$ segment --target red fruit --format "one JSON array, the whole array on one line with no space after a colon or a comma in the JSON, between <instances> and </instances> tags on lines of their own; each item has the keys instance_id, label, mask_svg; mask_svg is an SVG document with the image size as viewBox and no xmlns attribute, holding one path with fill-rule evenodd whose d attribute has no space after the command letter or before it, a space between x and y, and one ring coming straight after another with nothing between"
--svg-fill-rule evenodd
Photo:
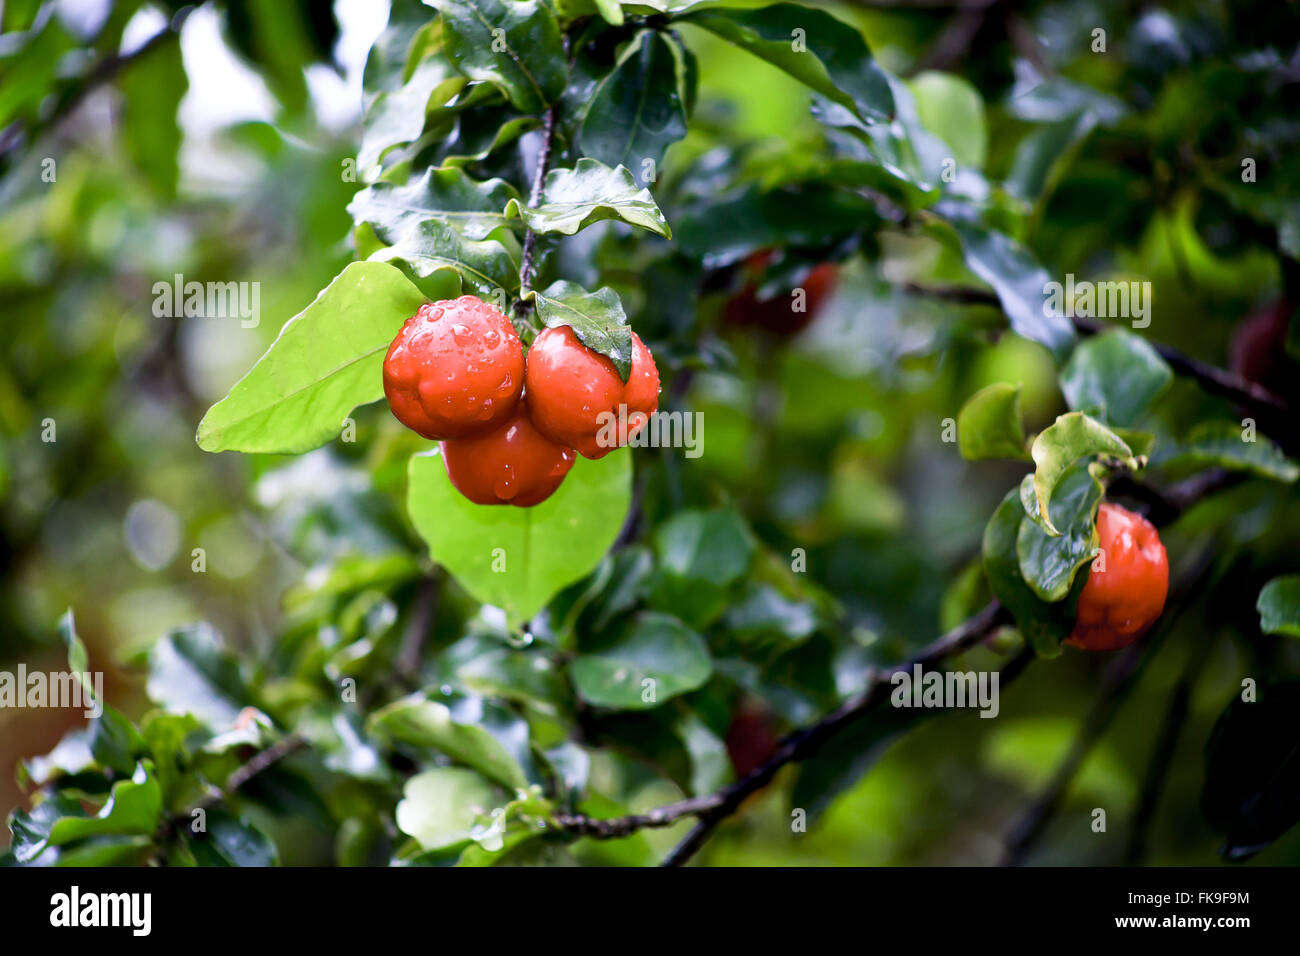
<instances>
[{"instance_id":1,"label":"red fruit","mask_svg":"<svg viewBox=\"0 0 1300 956\"><path fill-rule=\"evenodd\" d=\"M1111 503L1101 503L1097 519L1099 545L1105 553L1104 570L1093 569L1078 599L1075 627L1066 643L1086 650L1099 651L1119 649L1132 643L1142 636L1161 614L1167 596L1169 575L1167 554L1155 527L1143 517Z\"/></svg>"},{"instance_id":2,"label":"red fruit","mask_svg":"<svg viewBox=\"0 0 1300 956\"><path fill-rule=\"evenodd\" d=\"M740 291L728 302L724 311L724 320L727 324L739 327L759 327L780 336L793 336L807 327L833 292L838 282L838 269L833 263L823 263L816 266L806 275L801 286L804 292L801 311L796 312L794 290L763 300L758 299L757 290L764 273L776 254L769 250L755 253L747 258L743 270L745 281Z\"/></svg>"},{"instance_id":3,"label":"red fruit","mask_svg":"<svg viewBox=\"0 0 1300 956\"><path fill-rule=\"evenodd\" d=\"M427 439L438 440L483 434L497 428L514 413L523 387L524 360L520 341L508 318L490 305L469 295L424 305L404 323L388 350L383 367L384 390L394 416L405 425Z\"/></svg>"},{"instance_id":4,"label":"red fruit","mask_svg":"<svg viewBox=\"0 0 1300 956\"><path fill-rule=\"evenodd\" d=\"M744 777L762 765L775 754L780 742L770 712L760 703L749 701L741 705L736 711L724 736L724 742L737 777Z\"/></svg>"},{"instance_id":5,"label":"red fruit","mask_svg":"<svg viewBox=\"0 0 1300 956\"><path fill-rule=\"evenodd\" d=\"M1294 364L1290 361L1285 348L1293 307L1285 301L1278 301L1273 305L1252 313L1235 327L1230 350L1230 368L1245 379L1262 385L1274 391L1286 393L1294 389Z\"/></svg>"},{"instance_id":6,"label":"red fruit","mask_svg":"<svg viewBox=\"0 0 1300 956\"><path fill-rule=\"evenodd\" d=\"M497 429L484 435L441 442L441 453L451 482L466 498L480 505L511 504L522 507L531 507L544 501L559 487L575 461L573 450L550 441L535 428L530 420L526 403L520 403L512 416Z\"/></svg>"},{"instance_id":7,"label":"red fruit","mask_svg":"<svg viewBox=\"0 0 1300 956\"><path fill-rule=\"evenodd\" d=\"M638 432L657 408L660 381L654 358L636 333L632 332L633 356L630 377L624 384L611 360L583 346L569 326L544 329L529 348L525 378L530 415L538 430L555 442L575 449L589 459L599 459L619 445L617 430L621 406L626 406L621 418L627 422L626 438Z\"/></svg>"}]
</instances>

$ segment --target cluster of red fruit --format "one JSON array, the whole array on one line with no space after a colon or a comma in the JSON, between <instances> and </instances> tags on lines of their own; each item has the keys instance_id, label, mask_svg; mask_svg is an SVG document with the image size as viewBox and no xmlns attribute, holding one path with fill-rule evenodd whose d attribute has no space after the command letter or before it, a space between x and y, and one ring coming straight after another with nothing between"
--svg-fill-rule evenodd
<instances>
[{"instance_id":1,"label":"cluster of red fruit","mask_svg":"<svg viewBox=\"0 0 1300 956\"><path fill-rule=\"evenodd\" d=\"M545 501L561 484L579 454L591 459L601 458L617 445L600 441L606 413L617 416L620 405L626 406L627 439L638 431L658 407L659 374L651 353L634 332L631 373L625 384L610 359L583 346L569 326L543 329L526 354L508 317L475 296L422 305L404 324L390 346L383 365L384 389L392 412L399 421L427 439L438 441L450 481L467 499L479 504L511 504L527 508Z\"/></svg>"}]
</instances>

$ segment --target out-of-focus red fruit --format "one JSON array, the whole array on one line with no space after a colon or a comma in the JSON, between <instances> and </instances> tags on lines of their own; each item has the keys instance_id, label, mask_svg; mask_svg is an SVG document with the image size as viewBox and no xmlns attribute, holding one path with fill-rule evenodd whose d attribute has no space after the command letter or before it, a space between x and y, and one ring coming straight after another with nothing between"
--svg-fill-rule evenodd
<instances>
[{"instance_id":1,"label":"out-of-focus red fruit","mask_svg":"<svg viewBox=\"0 0 1300 956\"><path fill-rule=\"evenodd\" d=\"M1285 347L1289 323L1294 307L1285 301L1279 301L1273 305L1252 313L1240 322L1234 330L1230 351L1230 368L1238 375L1278 393L1285 394L1296 391L1296 363L1287 356Z\"/></svg>"},{"instance_id":2,"label":"out-of-focus red fruit","mask_svg":"<svg viewBox=\"0 0 1300 956\"><path fill-rule=\"evenodd\" d=\"M759 702L750 700L741 704L734 714L723 739L736 776L742 778L765 763L774 755L780 743L780 738L771 712Z\"/></svg>"},{"instance_id":3,"label":"out-of-focus red fruit","mask_svg":"<svg viewBox=\"0 0 1300 956\"><path fill-rule=\"evenodd\" d=\"M758 298L757 291L765 272L775 257L775 251L765 250L750 255L742 267L743 284L740 291L728 301L724 310L724 322L731 326L760 328L782 337L793 336L808 326L833 292L838 282L838 267L831 263L823 263L816 266L806 274L801 287L803 291L802 302L798 302L793 290L762 300Z\"/></svg>"}]
</instances>

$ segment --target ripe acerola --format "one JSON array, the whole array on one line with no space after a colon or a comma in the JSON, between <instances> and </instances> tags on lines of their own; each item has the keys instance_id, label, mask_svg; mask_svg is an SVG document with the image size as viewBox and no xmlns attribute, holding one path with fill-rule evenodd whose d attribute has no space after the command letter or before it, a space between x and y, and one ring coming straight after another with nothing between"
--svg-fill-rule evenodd
<instances>
[{"instance_id":1,"label":"ripe acerola","mask_svg":"<svg viewBox=\"0 0 1300 956\"><path fill-rule=\"evenodd\" d=\"M573 448L589 459L598 459L617 447L616 443L602 443L598 437L607 421L603 415L619 416L619 405L626 405L627 438L639 431L657 408L660 381L657 367L649 350L636 334L632 332L633 356L629 379L625 384L610 359L583 346L569 326L544 329L529 348L525 378L528 402L533 423L540 432L555 442Z\"/></svg>"},{"instance_id":2,"label":"ripe acerola","mask_svg":"<svg viewBox=\"0 0 1300 956\"><path fill-rule=\"evenodd\" d=\"M493 431L513 415L523 387L524 359L520 341L508 317L474 295L422 305L405 323L389 347L383 366L384 390L393 414L405 425L425 438L436 440L468 437Z\"/></svg>"},{"instance_id":3,"label":"ripe acerola","mask_svg":"<svg viewBox=\"0 0 1300 956\"><path fill-rule=\"evenodd\" d=\"M1100 505L1097 520L1100 547L1104 552L1104 570L1099 567L1092 570L1079 596L1074 629L1065 643L1090 651L1115 650L1131 644L1144 634L1162 612L1167 595L1169 576L1167 554L1155 527L1143 517L1106 501Z\"/></svg>"},{"instance_id":4,"label":"ripe acerola","mask_svg":"<svg viewBox=\"0 0 1300 956\"><path fill-rule=\"evenodd\" d=\"M749 255L742 268L743 284L740 290L726 305L723 318L727 325L739 327L757 327L782 337L793 336L809 325L838 284L838 269L833 263L823 263L816 266L805 276L800 287L804 292L801 310L796 310L793 290L762 300L758 299L758 288L767 269L775 257L775 251L765 250Z\"/></svg>"},{"instance_id":5,"label":"ripe acerola","mask_svg":"<svg viewBox=\"0 0 1300 956\"><path fill-rule=\"evenodd\" d=\"M512 416L497 429L483 435L441 442L441 452L450 481L467 499L482 505L511 504L522 507L531 507L544 501L559 487L575 461L573 449L551 442L536 429L530 420L526 401L520 403Z\"/></svg>"}]
</instances>

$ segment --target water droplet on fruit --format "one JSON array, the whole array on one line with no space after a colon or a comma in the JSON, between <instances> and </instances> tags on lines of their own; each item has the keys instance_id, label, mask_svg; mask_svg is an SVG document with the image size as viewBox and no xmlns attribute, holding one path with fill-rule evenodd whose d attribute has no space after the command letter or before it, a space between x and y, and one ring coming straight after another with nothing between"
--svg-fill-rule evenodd
<instances>
[{"instance_id":1,"label":"water droplet on fruit","mask_svg":"<svg viewBox=\"0 0 1300 956\"><path fill-rule=\"evenodd\" d=\"M460 345L468 345L472 340L472 332L467 326L458 323L452 326L453 339Z\"/></svg>"},{"instance_id":2,"label":"water droplet on fruit","mask_svg":"<svg viewBox=\"0 0 1300 956\"><path fill-rule=\"evenodd\" d=\"M510 392L513 388L513 380L512 375L508 372L506 372L498 386L497 391L502 394Z\"/></svg>"},{"instance_id":3,"label":"water droplet on fruit","mask_svg":"<svg viewBox=\"0 0 1300 956\"><path fill-rule=\"evenodd\" d=\"M490 397L484 400L482 408L477 417L479 421L487 421L492 417L493 411L493 401Z\"/></svg>"},{"instance_id":4,"label":"water droplet on fruit","mask_svg":"<svg viewBox=\"0 0 1300 956\"><path fill-rule=\"evenodd\" d=\"M490 350L495 349L500 342L501 337L499 332L493 329L486 331L483 337L483 342L486 348Z\"/></svg>"},{"instance_id":5,"label":"water droplet on fruit","mask_svg":"<svg viewBox=\"0 0 1300 956\"><path fill-rule=\"evenodd\" d=\"M506 465L502 476L495 481L493 488L494 494L501 500L508 501L516 495L518 490L514 480L514 470L512 466Z\"/></svg>"}]
</instances>

